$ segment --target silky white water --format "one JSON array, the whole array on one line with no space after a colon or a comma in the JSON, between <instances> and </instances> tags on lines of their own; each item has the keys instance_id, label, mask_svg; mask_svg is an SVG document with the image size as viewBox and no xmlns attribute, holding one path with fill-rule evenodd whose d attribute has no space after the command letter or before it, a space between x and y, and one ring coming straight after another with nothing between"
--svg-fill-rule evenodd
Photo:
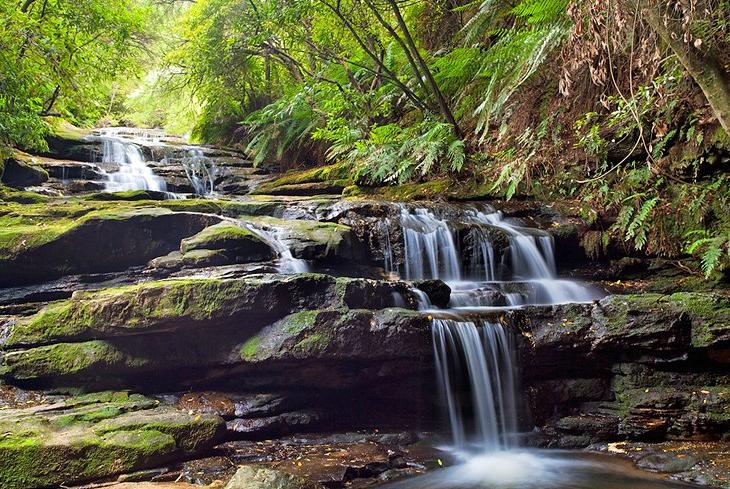
<instances>
[{"instance_id":1,"label":"silky white water","mask_svg":"<svg viewBox=\"0 0 730 489\"><path fill-rule=\"evenodd\" d=\"M155 175L153 171L146 163L144 155L139 145L130 139L124 138L116 132L111 130L105 130L100 137L102 144L102 163L118 165L118 170L107 174L107 180L105 184L105 190L109 192L136 190L149 190L167 192L166 182L162 177Z\"/></svg>"},{"instance_id":2,"label":"silky white water","mask_svg":"<svg viewBox=\"0 0 730 489\"><path fill-rule=\"evenodd\" d=\"M432 335L435 366L440 396L452 438L447 448L457 460L456 465L417 478L394 484L393 488L424 489L639 489L678 487L674 484L635 476L627 477L622 469L604 460L587 459L572 453L520 448L520 402L515 339L501 323L477 318L482 312L538 304L551 304L593 301L603 295L601 291L581 282L558 278L553 238L549 233L520 225L488 207L472 207L443 216L429 209L402 206L399 222L403 238L403 263L398 266L390 233L386 233L383 252L386 271L411 280L439 278L447 282L452 289L449 310L434 310L426 298L420 301L421 308L433 311ZM470 249L466 254L461 250L466 242Z\"/></svg>"},{"instance_id":3,"label":"silky white water","mask_svg":"<svg viewBox=\"0 0 730 489\"><path fill-rule=\"evenodd\" d=\"M402 206L398 222L403 236L403 260L402 269L396 264L390 234L386 232L383 252L385 269L390 273L400 274L407 280L442 279L452 287L452 307L466 309L543 304L554 304L592 301L602 295L599 290L576 281L561 279L557 277L553 239L549 233L537 229L521 226L505 219L502 213L487 206L466 208L450 219L439 215L431 209ZM466 254L460 249L467 240L472 251ZM496 252L500 240L508 242L501 253Z\"/></svg>"}]
</instances>

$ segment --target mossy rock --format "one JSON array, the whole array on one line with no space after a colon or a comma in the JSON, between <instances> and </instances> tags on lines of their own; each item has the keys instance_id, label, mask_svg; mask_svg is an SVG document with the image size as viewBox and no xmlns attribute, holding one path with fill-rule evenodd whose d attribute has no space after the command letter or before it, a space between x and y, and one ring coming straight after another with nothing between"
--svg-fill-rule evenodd
<instances>
[{"instance_id":1,"label":"mossy rock","mask_svg":"<svg viewBox=\"0 0 730 489\"><path fill-rule=\"evenodd\" d=\"M341 194L344 188L351 184L351 170L345 164L334 164L301 171L290 172L273 180L262 183L251 194L277 195L308 196L322 194Z\"/></svg>"},{"instance_id":2,"label":"mossy rock","mask_svg":"<svg viewBox=\"0 0 730 489\"><path fill-rule=\"evenodd\" d=\"M0 201L10 202L22 204L38 204L47 202L50 200L48 196L33 192L16 190L11 188L0 185Z\"/></svg>"},{"instance_id":3,"label":"mossy rock","mask_svg":"<svg viewBox=\"0 0 730 489\"><path fill-rule=\"evenodd\" d=\"M251 465L240 467L225 487L225 489L322 489L322 485L307 480L303 478L266 467Z\"/></svg>"},{"instance_id":4,"label":"mossy rock","mask_svg":"<svg viewBox=\"0 0 730 489\"><path fill-rule=\"evenodd\" d=\"M162 192L150 190L128 190L130 191L110 192L99 192L85 197L86 200L97 201L139 201L143 200L154 201L168 200L169 196L166 192Z\"/></svg>"},{"instance_id":5,"label":"mossy rock","mask_svg":"<svg viewBox=\"0 0 730 489\"><path fill-rule=\"evenodd\" d=\"M196 233L220 220L217 216L213 216L194 213L174 213L167 209L155 208L114 208L111 203L104 207L91 207L82 203L73 202L56 206L27 206L8 204L0 210L0 286L18 285L53 279L70 273L97 273L123 270L131 266L144 264L152 258L166 254L179 247L180 240Z\"/></svg>"},{"instance_id":6,"label":"mossy rock","mask_svg":"<svg viewBox=\"0 0 730 489\"><path fill-rule=\"evenodd\" d=\"M198 327L213 328L239 321L244 318L264 321L275 320L298 309L303 309L315 304L336 304L335 278L313 273L293 276L264 276L233 280L208 279L164 280L92 292L77 292L71 299L50 305L31 317L16 324L4 345L9 348L21 346L38 345L62 341L74 341Z\"/></svg>"},{"instance_id":7,"label":"mossy rock","mask_svg":"<svg viewBox=\"0 0 730 489\"><path fill-rule=\"evenodd\" d=\"M670 301L681 306L691 318L692 324L692 347L702 348L726 345L730 342L730 297L718 293L680 292L669 296Z\"/></svg>"},{"instance_id":8,"label":"mossy rock","mask_svg":"<svg viewBox=\"0 0 730 489\"><path fill-rule=\"evenodd\" d=\"M367 253L362 244L357 238L350 227L335 223L304 220L287 220L270 217L250 217L247 221L264 228L276 228L279 239L286 242L295 258L317 261L341 261L362 260L366 258Z\"/></svg>"},{"instance_id":9,"label":"mossy rock","mask_svg":"<svg viewBox=\"0 0 730 489\"><path fill-rule=\"evenodd\" d=\"M180 251L185 255L197 250L222 250L239 261L243 262L269 260L273 257L274 253L270 246L259 236L246 228L225 222L206 228L199 233L181 241Z\"/></svg>"},{"instance_id":10,"label":"mossy rock","mask_svg":"<svg viewBox=\"0 0 730 489\"><path fill-rule=\"evenodd\" d=\"M312 360L371 361L396 358L401 356L410 358L430 353L430 318L415 311L400 309L388 309L377 312L363 310L332 309L295 313L266 328L242 344L240 351L241 359L246 362L257 363L276 361Z\"/></svg>"},{"instance_id":11,"label":"mossy rock","mask_svg":"<svg viewBox=\"0 0 730 489\"><path fill-rule=\"evenodd\" d=\"M0 181L8 186L20 188L39 185L48 180L49 176L47 171L15 157L12 157L5 160L4 167Z\"/></svg>"},{"instance_id":12,"label":"mossy rock","mask_svg":"<svg viewBox=\"0 0 730 489\"><path fill-rule=\"evenodd\" d=\"M122 396L107 395L108 401L85 403L23 409L3 410L0 414L0 486L9 489L28 489L91 481L116 474L157 466L177 459L189 457L208 449L223 436L225 425L223 419L209 415L191 415L169 407L157 407L155 402L143 401L130 395Z\"/></svg>"}]
</instances>

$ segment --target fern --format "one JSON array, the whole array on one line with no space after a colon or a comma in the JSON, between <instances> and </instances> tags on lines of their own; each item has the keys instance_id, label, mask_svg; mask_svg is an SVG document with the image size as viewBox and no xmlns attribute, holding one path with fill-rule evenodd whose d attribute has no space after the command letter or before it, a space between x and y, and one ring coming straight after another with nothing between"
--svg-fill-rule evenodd
<instances>
[{"instance_id":1,"label":"fern","mask_svg":"<svg viewBox=\"0 0 730 489\"><path fill-rule=\"evenodd\" d=\"M686 252L692 255L699 255L702 271L707 279L716 271L725 269L730 261L730 232L721 233L714 235L708 231L703 229L701 230L694 230L685 234L685 239L694 236L699 236L687 244Z\"/></svg>"}]
</instances>

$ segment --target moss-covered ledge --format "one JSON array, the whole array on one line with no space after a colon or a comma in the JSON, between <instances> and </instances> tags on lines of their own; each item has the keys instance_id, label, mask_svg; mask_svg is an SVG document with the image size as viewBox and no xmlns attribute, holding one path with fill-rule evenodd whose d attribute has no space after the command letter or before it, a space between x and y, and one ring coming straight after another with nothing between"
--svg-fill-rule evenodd
<instances>
[{"instance_id":1,"label":"moss-covered ledge","mask_svg":"<svg viewBox=\"0 0 730 489\"><path fill-rule=\"evenodd\" d=\"M76 292L71 299L50 305L33 316L16 324L5 344L5 349L61 342L95 339L196 327L213 328L243 319L260 321L264 324L310 304L334 304L336 279L325 275L302 274L295 276L255 276L251 278L231 280L207 279L162 280L91 292Z\"/></svg>"},{"instance_id":2,"label":"moss-covered ledge","mask_svg":"<svg viewBox=\"0 0 730 489\"><path fill-rule=\"evenodd\" d=\"M61 405L0 411L0 487L7 489L31 489L71 483L81 483L120 473L143 469L200 453L222 439L226 425L220 417L208 415L191 415L170 407L158 406L157 402L135 394L106 392L74 398Z\"/></svg>"}]
</instances>

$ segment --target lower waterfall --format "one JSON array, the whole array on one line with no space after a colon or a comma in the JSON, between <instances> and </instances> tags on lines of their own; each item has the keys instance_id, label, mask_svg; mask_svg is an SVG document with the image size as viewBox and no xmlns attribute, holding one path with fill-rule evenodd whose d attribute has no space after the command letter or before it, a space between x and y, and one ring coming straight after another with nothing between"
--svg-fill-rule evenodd
<instances>
[{"instance_id":1,"label":"lower waterfall","mask_svg":"<svg viewBox=\"0 0 730 489\"><path fill-rule=\"evenodd\" d=\"M515 364L513 343L502 325L498 323L434 319L432 329L437 376L442 397L446 405L455 448L463 449L473 448L479 451L492 451L515 447L514 437L517 431L517 406ZM459 383L467 379L468 403L463 403L459 395ZM466 418L467 411L471 411L471 420ZM467 425L473 425L469 431Z\"/></svg>"}]
</instances>

